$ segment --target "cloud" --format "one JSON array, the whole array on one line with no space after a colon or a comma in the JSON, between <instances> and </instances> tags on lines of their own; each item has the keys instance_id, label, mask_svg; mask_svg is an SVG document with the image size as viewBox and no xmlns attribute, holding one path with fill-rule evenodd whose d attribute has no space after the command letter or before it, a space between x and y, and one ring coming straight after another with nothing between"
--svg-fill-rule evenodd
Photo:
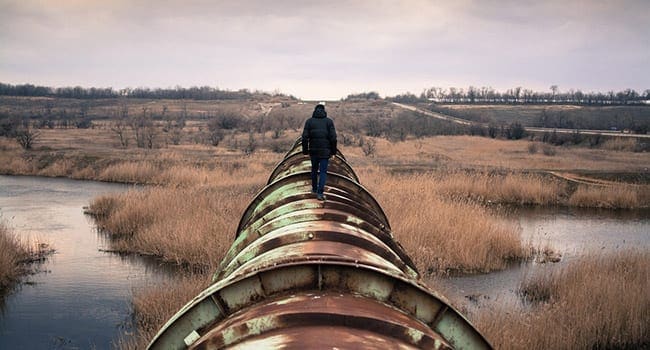
<instances>
[{"instance_id":1,"label":"cloud","mask_svg":"<svg viewBox=\"0 0 650 350\"><path fill-rule=\"evenodd\" d=\"M626 1L611 3L596 1L424 1L182 1L0 1L0 81L30 82L54 85L137 86L209 85L235 89L242 88L279 89L302 97L337 98L354 91L381 89L384 94L396 94L407 90L417 91L433 85L487 85L503 88L519 85L545 88L551 84L586 89L648 88L650 76L642 67L650 60L650 22L645 1Z\"/></svg>"}]
</instances>

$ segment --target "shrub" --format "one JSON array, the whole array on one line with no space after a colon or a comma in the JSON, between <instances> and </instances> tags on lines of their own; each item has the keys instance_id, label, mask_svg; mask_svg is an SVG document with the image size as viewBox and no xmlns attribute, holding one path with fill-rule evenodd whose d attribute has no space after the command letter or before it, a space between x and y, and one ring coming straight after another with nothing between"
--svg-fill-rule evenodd
<instances>
[{"instance_id":1,"label":"shrub","mask_svg":"<svg viewBox=\"0 0 650 350\"><path fill-rule=\"evenodd\" d=\"M552 156L556 155L556 150L554 146L546 144L545 143L542 147L542 151L544 155L548 156Z\"/></svg>"}]
</instances>

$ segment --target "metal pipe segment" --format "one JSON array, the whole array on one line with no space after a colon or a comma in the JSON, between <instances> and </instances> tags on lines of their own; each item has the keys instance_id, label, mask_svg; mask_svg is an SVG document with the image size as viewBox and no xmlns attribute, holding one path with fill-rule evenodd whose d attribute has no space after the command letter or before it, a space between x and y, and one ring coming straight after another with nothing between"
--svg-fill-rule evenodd
<instances>
[{"instance_id":1,"label":"metal pipe segment","mask_svg":"<svg viewBox=\"0 0 650 350\"><path fill-rule=\"evenodd\" d=\"M387 217L374 197L360 184L357 176L340 152L331 158L325 190L327 201L319 201L311 191L310 159L301 153L301 144L299 139L272 172L267 184L256 196L245 211L239 223L234 242L213 277L213 283L185 306L167 322L150 343L148 349L175 349L342 348L365 349L389 348L464 349L491 349L490 344L445 298L422 283L416 267L392 234Z\"/></svg>"}]
</instances>

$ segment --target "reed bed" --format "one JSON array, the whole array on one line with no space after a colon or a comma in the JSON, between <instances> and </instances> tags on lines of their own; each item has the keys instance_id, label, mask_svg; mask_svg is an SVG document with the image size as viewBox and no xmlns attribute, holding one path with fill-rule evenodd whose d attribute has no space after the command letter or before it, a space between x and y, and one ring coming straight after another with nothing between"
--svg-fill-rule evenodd
<instances>
[{"instance_id":1,"label":"reed bed","mask_svg":"<svg viewBox=\"0 0 650 350\"><path fill-rule=\"evenodd\" d=\"M122 194L99 197L92 202L90 208L97 216L98 223L110 236L112 249L121 252L128 252L156 256L166 261L214 269L231 244L234 236L237 222L236 218L240 217L248 201L232 200L238 196L253 196L243 188L221 188L199 187L184 188L166 187L155 187L140 191L134 190Z\"/></svg>"},{"instance_id":2,"label":"reed bed","mask_svg":"<svg viewBox=\"0 0 650 350\"><path fill-rule=\"evenodd\" d=\"M623 208L628 209L637 208L641 206L648 206L648 203L642 200L643 196L642 192L647 192L647 186L641 186L625 185L624 184L611 186L592 186L580 185L572 194L568 201L568 205L579 207L590 207L614 209Z\"/></svg>"},{"instance_id":3,"label":"reed bed","mask_svg":"<svg viewBox=\"0 0 650 350\"><path fill-rule=\"evenodd\" d=\"M200 182L197 186L158 186L95 198L89 210L96 215L100 226L113 237L112 248L117 251L151 255L177 263L215 268L232 241L238 220L249 201L263 185L265 178L259 175L244 175L269 172L255 169L255 165L235 169L189 172L172 168L168 181L176 184ZM453 272L485 272L504 268L508 262L529 258L532 251L530 246L522 242L519 228L510 222L500 218L473 198L443 198L438 193L439 182L433 176L426 174L403 176L389 175L385 169L374 168L361 176L377 195L393 224L393 229L421 270L438 274Z\"/></svg>"},{"instance_id":4,"label":"reed bed","mask_svg":"<svg viewBox=\"0 0 650 350\"><path fill-rule=\"evenodd\" d=\"M75 169L75 165L73 159L60 159L55 161L46 167L40 170L37 174L38 176L55 177L70 177Z\"/></svg>"},{"instance_id":5,"label":"reed bed","mask_svg":"<svg viewBox=\"0 0 650 350\"><path fill-rule=\"evenodd\" d=\"M97 180L110 182L133 183L139 183L144 184L151 183L155 183L154 179L160 173L160 169L152 163L147 161L141 162L123 162L110 165L98 173Z\"/></svg>"},{"instance_id":6,"label":"reed bed","mask_svg":"<svg viewBox=\"0 0 650 350\"><path fill-rule=\"evenodd\" d=\"M30 175L35 174L33 164L29 161L21 157L17 157L13 156L8 152L0 152L0 174L17 175Z\"/></svg>"},{"instance_id":7,"label":"reed bed","mask_svg":"<svg viewBox=\"0 0 650 350\"><path fill-rule=\"evenodd\" d=\"M636 151L638 146L638 142L636 138L615 137L606 140L601 146L602 149L614 151L621 151L632 152Z\"/></svg>"},{"instance_id":8,"label":"reed bed","mask_svg":"<svg viewBox=\"0 0 650 350\"><path fill-rule=\"evenodd\" d=\"M259 161L232 166L225 166L211 170L203 168L172 167L157 174L153 181L166 183L165 186L154 186L139 190L132 190L125 193L101 196L93 200L90 206L90 212L96 216L98 224L112 237L112 249L122 252L129 252L155 256L171 262L214 269L233 241L238 220L252 197L263 185L270 169L259 169L263 166ZM134 169L143 169L148 172L149 167L139 168L134 165Z\"/></svg>"},{"instance_id":9,"label":"reed bed","mask_svg":"<svg viewBox=\"0 0 650 350\"><path fill-rule=\"evenodd\" d=\"M631 209L650 206L650 186L619 183L604 184L586 184L570 187L571 180L565 181L538 174L513 173L499 174L492 174L485 172L457 171L441 172L441 175L431 175L435 180L434 190L446 198L468 198L483 203L500 204L549 206L554 205L616 209Z\"/></svg>"},{"instance_id":10,"label":"reed bed","mask_svg":"<svg viewBox=\"0 0 650 350\"><path fill-rule=\"evenodd\" d=\"M562 197L566 196L566 186L560 182L535 174L524 174L508 173L504 175L479 172L470 173L459 171L454 171L442 176L435 186L437 192L448 197L465 197L475 199L479 201L506 204L529 205L554 205L559 203Z\"/></svg>"},{"instance_id":11,"label":"reed bed","mask_svg":"<svg viewBox=\"0 0 650 350\"><path fill-rule=\"evenodd\" d=\"M172 317L179 309L191 300L210 284L211 274L191 274L132 290L133 296L132 302L134 326L136 331L131 337L120 339L117 344L119 349L144 349L168 319Z\"/></svg>"},{"instance_id":12,"label":"reed bed","mask_svg":"<svg viewBox=\"0 0 650 350\"><path fill-rule=\"evenodd\" d=\"M523 311L503 306L482 309L477 316L476 324L496 348L513 349L600 349L647 348L650 344L650 283L650 251L629 251L605 255L592 255L573 262L561 269L530 277L522 282L520 292L527 302Z\"/></svg>"},{"instance_id":13,"label":"reed bed","mask_svg":"<svg viewBox=\"0 0 650 350\"><path fill-rule=\"evenodd\" d=\"M47 255L53 252L52 248L47 244L34 240L20 239L9 229L5 223L0 222L0 296L6 293L19 279L23 275L27 274L32 270L29 265L35 262L43 261Z\"/></svg>"},{"instance_id":14,"label":"reed bed","mask_svg":"<svg viewBox=\"0 0 650 350\"><path fill-rule=\"evenodd\" d=\"M396 237L403 246L421 271L435 274L487 272L502 269L510 262L530 258L533 249L521 239L519 227L510 222L500 218L472 199L458 199L452 200L441 198L437 193L438 182L430 174L392 175L381 169L365 170L361 177L378 199L391 221L391 226Z\"/></svg>"},{"instance_id":15,"label":"reed bed","mask_svg":"<svg viewBox=\"0 0 650 350\"><path fill-rule=\"evenodd\" d=\"M26 259L29 255L27 250L16 237L9 230L4 224L0 224L0 294L12 285L22 273L20 262Z\"/></svg>"}]
</instances>

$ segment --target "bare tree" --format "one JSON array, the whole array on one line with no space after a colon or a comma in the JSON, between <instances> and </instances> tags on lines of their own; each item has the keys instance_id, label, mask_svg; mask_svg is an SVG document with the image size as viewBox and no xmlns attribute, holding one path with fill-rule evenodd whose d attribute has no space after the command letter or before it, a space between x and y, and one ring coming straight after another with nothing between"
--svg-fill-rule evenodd
<instances>
[{"instance_id":1,"label":"bare tree","mask_svg":"<svg viewBox=\"0 0 650 350\"><path fill-rule=\"evenodd\" d=\"M29 126L18 129L16 132L16 139L23 149L28 150L32 149L33 144L37 140L40 135L40 132L32 130Z\"/></svg>"},{"instance_id":2,"label":"bare tree","mask_svg":"<svg viewBox=\"0 0 650 350\"><path fill-rule=\"evenodd\" d=\"M245 154L249 155L251 154L255 151L257 147L257 143L255 139L254 135L252 131L249 132L249 137L248 142L244 149Z\"/></svg>"},{"instance_id":3,"label":"bare tree","mask_svg":"<svg viewBox=\"0 0 650 350\"><path fill-rule=\"evenodd\" d=\"M513 94L515 102L516 103L520 102L520 99L521 95L522 87L518 86L519 87L514 88Z\"/></svg>"},{"instance_id":4,"label":"bare tree","mask_svg":"<svg viewBox=\"0 0 650 350\"><path fill-rule=\"evenodd\" d=\"M376 150L376 143L374 139L368 139L363 142L363 143L361 147L364 154L365 155L369 157L374 157Z\"/></svg>"},{"instance_id":5,"label":"bare tree","mask_svg":"<svg viewBox=\"0 0 650 350\"><path fill-rule=\"evenodd\" d=\"M176 145L180 144L181 138L181 130L185 127L186 123L185 116L187 115L187 111L179 113L179 115L175 118L173 114L169 113L168 112L167 106L163 106L163 118L165 122L162 131L170 136L170 138L173 144ZM185 109L187 105L183 105ZM167 143L166 139L164 143Z\"/></svg>"},{"instance_id":6,"label":"bare tree","mask_svg":"<svg viewBox=\"0 0 650 350\"><path fill-rule=\"evenodd\" d=\"M128 138L126 134L129 125L128 120L128 107L123 105L120 110L116 111L117 118L111 125L110 130L118 136L120 143L122 148L128 148Z\"/></svg>"},{"instance_id":7,"label":"bare tree","mask_svg":"<svg viewBox=\"0 0 650 350\"><path fill-rule=\"evenodd\" d=\"M552 85L551 84L550 89L552 92L551 101L549 102L553 102L559 90L558 86L556 85Z\"/></svg>"},{"instance_id":8,"label":"bare tree","mask_svg":"<svg viewBox=\"0 0 650 350\"><path fill-rule=\"evenodd\" d=\"M142 107L142 116L136 116L130 119L129 125L133 131L136 141L137 147L142 148L153 148L156 135L156 131L154 123L150 113L148 115L148 107Z\"/></svg>"},{"instance_id":9,"label":"bare tree","mask_svg":"<svg viewBox=\"0 0 650 350\"><path fill-rule=\"evenodd\" d=\"M128 146L128 138L126 134L126 133L128 126L125 120L121 119L117 119L112 125L111 127L111 131L113 131L118 137L122 148L127 148Z\"/></svg>"}]
</instances>

